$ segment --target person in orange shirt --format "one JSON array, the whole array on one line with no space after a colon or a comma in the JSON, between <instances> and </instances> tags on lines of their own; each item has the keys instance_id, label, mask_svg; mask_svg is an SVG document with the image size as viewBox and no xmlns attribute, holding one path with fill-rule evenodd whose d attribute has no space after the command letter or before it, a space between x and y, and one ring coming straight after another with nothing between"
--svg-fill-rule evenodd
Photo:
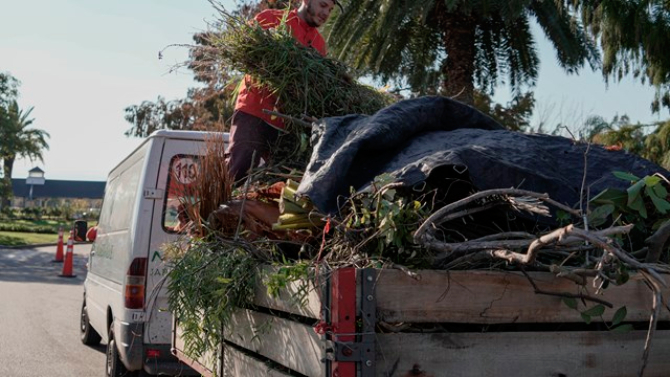
<instances>
[{"instance_id":1,"label":"person in orange shirt","mask_svg":"<svg viewBox=\"0 0 670 377\"><path fill-rule=\"evenodd\" d=\"M264 109L277 112L280 107L278 99L267 91L254 86L251 78L247 74L241 83L231 124L228 152L228 167L229 173L237 183L246 176L250 168L258 166L260 159L268 160L271 146L277 139L280 131L284 128L284 121L280 118L263 112ZM286 23L294 38L302 45L316 49L322 56L326 56L326 43L317 29L327 21L334 6L340 4L335 0L302 0L300 7L289 12L286 18ZM265 29L274 28L280 24L285 14L283 10L269 9L261 12L255 16L255 20ZM255 152L254 162L251 160Z\"/></svg>"}]
</instances>

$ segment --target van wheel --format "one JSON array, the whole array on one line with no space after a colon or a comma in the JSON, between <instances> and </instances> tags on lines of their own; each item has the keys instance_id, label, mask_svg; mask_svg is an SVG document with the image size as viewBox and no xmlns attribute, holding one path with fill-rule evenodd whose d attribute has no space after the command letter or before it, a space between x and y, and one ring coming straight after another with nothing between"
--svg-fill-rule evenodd
<instances>
[{"instance_id":1,"label":"van wheel","mask_svg":"<svg viewBox=\"0 0 670 377\"><path fill-rule=\"evenodd\" d=\"M87 307L85 299L84 299L81 310L80 321L80 337L83 344L91 346L99 344L101 340L101 336L92 327L88 319Z\"/></svg>"},{"instance_id":2,"label":"van wheel","mask_svg":"<svg viewBox=\"0 0 670 377\"><path fill-rule=\"evenodd\" d=\"M114 325L110 326L109 339L107 346L106 357L106 377L127 377L135 374L128 372L126 368L123 364L120 358L113 332L113 326Z\"/></svg>"}]
</instances>

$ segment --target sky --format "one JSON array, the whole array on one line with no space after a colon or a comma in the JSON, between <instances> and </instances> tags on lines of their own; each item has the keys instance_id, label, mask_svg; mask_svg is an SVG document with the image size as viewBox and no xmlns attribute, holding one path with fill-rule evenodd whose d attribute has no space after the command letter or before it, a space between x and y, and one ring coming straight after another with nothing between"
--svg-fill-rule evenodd
<instances>
[{"instance_id":1,"label":"sky","mask_svg":"<svg viewBox=\"0 0 670 377\"><path fill-rule=\"evenodd\" d=\"M44 169L46 179L104 181L109 171L141 143L142 139L125 137L124 132L132 126L124 118L124 108L146 100L155 101L159 95L169 100L186 97L187 88L196 86L188 69L172 70L177 64L186 60L189 51L183 47L171 47L163 52L163 59L158 59L158 52L172 44L191 44L193 34L207 29L207 23L215 20L216 11L207 0L0 0L0 71L9 73L21 81L19 104L24 110L33 107L33 127L48 131L50 149L44 152L44 161L17 160L14 166L13 178L25 178L33 167ZM555 54L541 36L537 37L541 62L540 73L534 92L537 101L533 124L540 122L578 124L591 115L599 115L610 121L613 116L626 114L635 122L654 122L662 119L651 114L649 106L654 94L653 89L628 79L606 86L599 72L584 70L578 75L567 76L556 64ZM499 88L494 98L503 103L509 100L508 89ZM224 0L222 5L233 10L233 0Z\"/></svg>"}]
</instances>

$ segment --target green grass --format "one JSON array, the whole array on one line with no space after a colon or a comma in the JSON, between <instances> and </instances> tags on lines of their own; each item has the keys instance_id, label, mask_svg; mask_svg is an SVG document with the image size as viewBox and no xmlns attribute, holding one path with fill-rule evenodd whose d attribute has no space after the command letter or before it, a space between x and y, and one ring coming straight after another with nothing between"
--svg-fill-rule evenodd
<instances>
[{"instance_id":1,"label":"green grass","mask_svg":"<svg viewBox=\"0 0 670 377\"><path fill-rule=\"evenodd\" d=\"M48 243L56 243L58 239L58 230L61 226L64 231L64 240L66 240L68 235L69 230L73 227L75 221L53 220L36 220L0 219L0 245L15 246ZM90 227L97 225L97 221L87 221L87 226Z\"/></svg>"},{"instance_id":2,"label":"green grass","mask_svg":"<svg viewBox=\"0 0 670 377\"><path fill-rule=\"evenodd\" d=\"M13 232L0 232L0 245L11 246L29 245L33 244L52 243L56 243L58 239L58 234L43 234L35 233Z\"/></svg>"}]
</instances>

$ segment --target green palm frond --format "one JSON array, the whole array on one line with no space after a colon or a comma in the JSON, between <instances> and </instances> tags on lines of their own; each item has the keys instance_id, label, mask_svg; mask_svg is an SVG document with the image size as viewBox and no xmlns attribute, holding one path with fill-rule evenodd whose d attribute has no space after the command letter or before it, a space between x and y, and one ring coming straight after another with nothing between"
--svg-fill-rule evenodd
<instances>
[{"instance_id":1,"label":"green palm frond","mask_svg":"<svg viewBox=\"0 0 670 377\"><path fill-rule=\"evenodd\" d=\"M474 30L475 46L474 61L463 65L473 67L472 80L482 89L492 92L503 79L517 91L521 86L534 84L538 71L539 61L530 25L532 18L536 19L556 49L560 65L569 72L576 72L587 63L592 67L598 66L600 58L596 44L580 23L576 8L569 7L564 1L536 0L512 0L508 1L480 0L343 0L344 12L331 20L325 30L332 55L363 72L385 81L406 82L416 93L425 93L427 88L437 88L450 77L446 61L449 55L448 45L458 49L459 43L447 43L447 19L468 19L470 30ZM452 54L452 56L473 56L470 54ZM452 35L469 35L456 33Z\"/></svg>"},{"instance_id":2,"label":"green palm frond","mask_svg":"<svg viewBox=\"0 0 670 377\"><path fill-rule=\"evenodd\" d=\"M553 45L557 53L558 62L568 73L576 73L586 62L590 64L591 68L596 68L600 60L599 53L595 41L586 34L582 25L574 17L565 17L569 12L568 8L560 6L557 2L537 0L532 2L529 9L533 14L546 35Z\"/></svg>"},{"instance_id":3,"label":"green palm frond","mask_svg":"<svg viewBox=\"0 0 670 377\"><path fill-rule=\"evenodd\" d=\"M32 107L25 111L21 109L16 101L12 101L7 108L6 117L0 128L0 139L4 141L0 145L0 158L13 160L17 157L23 157L32 160L43 160L43 150L48 149L48 145L47 140L50 136L46 131L38 129L30 128L35 121L31 116L33 109Z\"/></svg>"}]
</instances>

